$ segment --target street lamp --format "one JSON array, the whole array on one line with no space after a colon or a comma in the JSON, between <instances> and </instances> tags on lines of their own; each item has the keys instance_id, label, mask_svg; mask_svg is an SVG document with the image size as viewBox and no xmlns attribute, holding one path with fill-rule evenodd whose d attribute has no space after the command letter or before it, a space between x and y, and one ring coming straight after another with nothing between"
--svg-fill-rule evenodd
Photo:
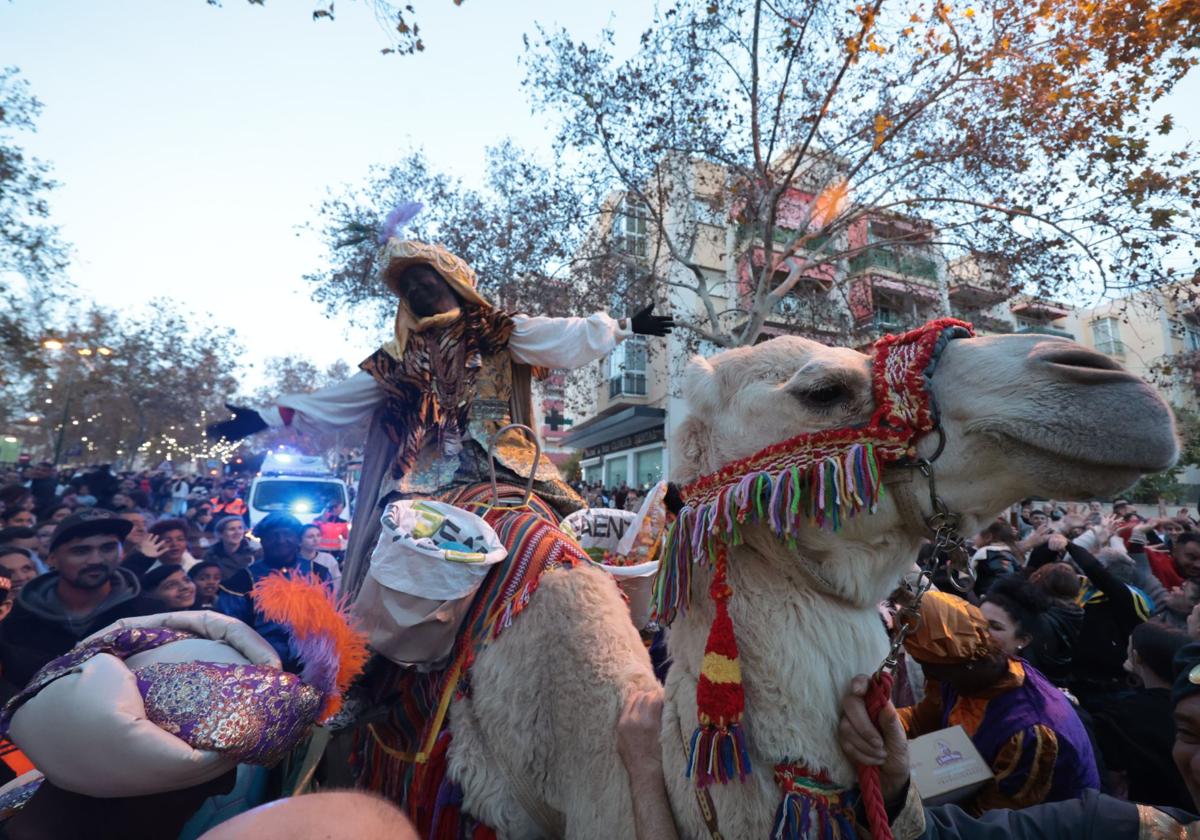
<instances>
[{"instance_id":1,"label":"street lamp","mask_svg":"<svg viewBox=\"0 0 1200 840\"><path fill-rule=\"evenodd\" d=\"M55 445L53 462L54 466L58 466L61 456L74 388L77 379L75 367L71 366L68 376L64 398L64 408L59 430ZM83 345L72 347L84 363L95 354L106 358L114 355L114 351L106 346L91 347ZM43 341L42 346L46 349L52 351L65 350L69 346L63 341L51 338ZM79 425L77 420L73 425Z\"/></svg>"}]
</instances>

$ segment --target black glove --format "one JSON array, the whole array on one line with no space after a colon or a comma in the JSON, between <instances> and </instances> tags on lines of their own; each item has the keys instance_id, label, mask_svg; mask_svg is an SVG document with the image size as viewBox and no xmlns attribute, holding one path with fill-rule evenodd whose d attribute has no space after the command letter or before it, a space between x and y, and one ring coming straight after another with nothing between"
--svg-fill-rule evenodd
<instances>
[{"instance_id":1,"label":"black glove","mask_svg":"<svg viewBox=\"0 0 1200 840\"><path fill-rule=\"evenodd\" d=\"M267 429L268 425L256 410L226 404L226 408L233 413L234 417L229 420L209 425L205 431L207 438L211 440L219 440L223 439L230 442L236 441Z\"/></svg>"},{"instance_id":2,"label":"black glove","mask_svg":"<svg viewBox=\"0 0 1200 840\"><path fill-rule=\"evenodd\" d=\"M675 325L673 317L669 316L657 316L652 314L655 304L651 303L630 318L630 326L633 334L662 337L670 333Z\"/></svg>"},{"instance_id":3,"label":"black glove","mask_svg":"<svg viewBox=\"0 0 1200 840\"><path fill-rule=\"evenodd\" d=\"M683 499L681 493L679 486L673 482L668 482L667 489L664 498L664 503L667 510L674 515L678 515L686 503Z\"/></svg>"}]
</instances>

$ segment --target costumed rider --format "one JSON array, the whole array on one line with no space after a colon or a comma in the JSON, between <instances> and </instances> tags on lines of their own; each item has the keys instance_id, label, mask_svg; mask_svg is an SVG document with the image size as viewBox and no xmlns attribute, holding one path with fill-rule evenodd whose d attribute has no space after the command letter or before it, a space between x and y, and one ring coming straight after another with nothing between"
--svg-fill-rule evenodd
<instances>
[{"instance_id":1,"label":"costumed rider","mask_svg":"<svg viewBox=\"0 0 1200 840\"><path fill-rule=\"evenodd\" d=\"M665 336L674 327L673 318L653 315L653 303L628 319L617 320L602 312L586 317L553 318L507 313L493 306L478 292L475 271L464 261L441 246L402 238L394 232L420 211L420 205L412 202L391 213L379 237L382 247L378 257L382 282L399 299L392 338L360 365L361 370L347 380L309 394L288 395L259 410L229 406L235 418L209 427L209 436L235 440L266 429L288 426L307 433L349 428L370 420L360 485L341 586L344 595L357 593L379 535L381 506L399 499L436 498L454 505L457 491L489 483L488 446L497 431L510 422L532 425L531 381L534 367L576 369L605 356L631 335ZM562 518L586 504L563 480L547 458L534 465L535 445L515 428L495 442L497 481L522 487L532 475L534 491Z\"/></svg>"}]
</instances>

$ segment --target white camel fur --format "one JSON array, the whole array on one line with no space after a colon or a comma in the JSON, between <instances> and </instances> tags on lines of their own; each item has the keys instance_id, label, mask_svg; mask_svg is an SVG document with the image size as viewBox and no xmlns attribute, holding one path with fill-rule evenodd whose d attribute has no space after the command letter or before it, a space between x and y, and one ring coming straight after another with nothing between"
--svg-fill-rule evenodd
<instances>
[{"instance_id":1,"label":"white camel fur","mask_svg":"<svg viewBox=\"0 0 1200 840\"><path fill-rule=\"evenodd\" d=\"M509 779L517 775L543 808L563 814L566 838L634 837L628 779L615 750L615 725L624 694L655 682L650 663L612 579L592 569L548 573L529 607L500 639L480 655L471 672L472 696L452 705L450 775L464 786L465 808L509 838L545 836L521 806ZM839 783L852 786L855 774L836 744L836 722L841 698L852 676L878 668L888 644L875 607L915 559L921 537L908 531L886 491L875 514L859 514L836 533L811 526L793 551L760 527L746 529L745 544L730 550L731 613L737 633L746 697L745 727L753 773L745 782L709 787L725 837L766 838L781 795L772 778L773 765L785 759L824 769ZM941 356L932 384L948 442L937 463L938 492L964 518L963 533L971 533L1014 501L1031 494L1062 498L1105 496L1173 463L1178 451L1171 411L1150 387L1106 358L1062 340L1023 334L954 340ZM682 484L775 442L809 431L863 424L872 412L869 359L863 354L790 336L692 361L683 386L690 414L672 434L672 479ZM706 596L709 572L695 570L690 610L675 620L668 639L673 662L666 687L662 742L668 792L681 837L707 837L686 768L685 740L696 726L696 685L713 608ZM917 450L929 456L936 443L928 434ZM924 483L915 495L930 513Z\"/></svg>"}]
</instances>

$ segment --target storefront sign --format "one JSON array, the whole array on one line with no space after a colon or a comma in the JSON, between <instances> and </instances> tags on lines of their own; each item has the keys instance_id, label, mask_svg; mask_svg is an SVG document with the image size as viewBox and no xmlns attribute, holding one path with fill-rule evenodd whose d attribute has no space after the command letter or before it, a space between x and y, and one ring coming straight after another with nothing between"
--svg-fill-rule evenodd
<instances>
[{"instance_id":1,"label":"storefront sign","mask_svg":"<svg viewBox=\"0 0 1200 840\"><path fill-rule=\"evenodd\" d=\"M593 447L589 447L584 450L582 458L584 460L655 443L665 441L665 428L661 426L617 438Z\"/></svg>"}]
</instances>

